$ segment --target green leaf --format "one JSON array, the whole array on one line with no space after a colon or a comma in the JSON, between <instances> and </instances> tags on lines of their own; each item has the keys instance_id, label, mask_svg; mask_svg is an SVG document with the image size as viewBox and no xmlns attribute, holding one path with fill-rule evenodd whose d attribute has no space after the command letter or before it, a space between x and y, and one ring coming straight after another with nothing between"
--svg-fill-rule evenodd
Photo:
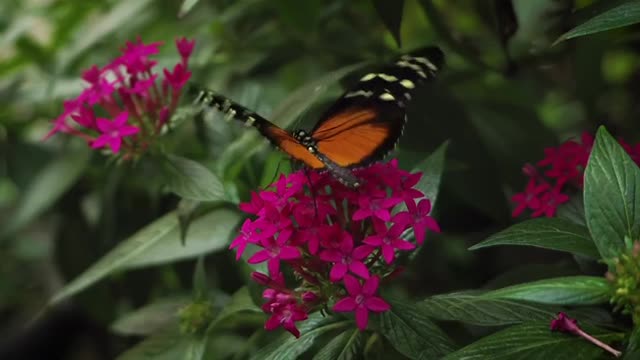
<instances>
[{"instance_id":1,"label":"green leaf","mask_svg":"<svg viewBox=\"0 0 640 360\"><path fill-rule=\"evenodd\" d=\"M189 360L197 360L204 359L206 344L206 338L199 338L181 334L176 325L149 337L140 343L125 352L116 358L118 360L143 360L147 359L160 360L172 360L176 359Z\"/></svg>"},{"instance_id":2,"label":"green leaf","mask_svg":"<svg viewBox=\"0 0 640 360\"><path fill-rule=\"evenodd\" d=\"M178 18L180 18L184 17L187 13L191 11L195 5L200 1L198 0L183 0L178 14Z\"/></svg>"},{"instance_id":3,"label":"green leaf","mask_svg":"<svg viewBox=\"0 0 640 360\"><path fill-rule=\"evenodd\" d=\"M51 306L77 293L107 276L113 273L127 269L153 265L199 256L206 253L226 247L229 236L240 219L238 213L225 209L217 209L195 220L192 224L187 235L186 247L181 245L179 223L175 212L171 212L158 219L140 230L130 237L122 242L63 288L50 301Z\"/></svg>"},{"instance_id":4,"label":"green leaf","mask_svg":"<svg viewBox=\"0 0 640 360\"><path fill-rule=\"evenodd\" d=\"M85 149L75 149L71 152L62 154L43 168L40 172L36 174L27 187L21 197L17 207L10 217L2 224L4 228L0 234L0 238L10 235L14 233L22 228L48 208L68 190L78 179L82 174L87 166L89 161L89 152Z\"/></svg>"},{"instance_id":5,"label":"green leaf","mask_svg":"<svg viewBox=\"0 0 640 360\"><path fill-rule=\"evenodd\" d=\"M572 29L558 38L555 43L573 38L601 32L634 24L640 22L640 1L629 1L616 7L607 10L593 17Z\"/></svg>"},{"instance_id":6,"label":"green leaf","mask_svg":"<svg viewBox=\"0 0 640 360\"><path fill-rule=\"evenodd\" d=\"M532 246L561 251L564 251L597 259L599 255L598 251L590 236L587 228L585 227L560 218L539 218L525 221L514 225L506 229L471 247L470 250L475 250L488 247L500 245L509 245Z\"/></svg>"},{"instance_id":7,"label":"green leaf","mask_svg":"<svg viewBox=\"0 0 640 360\"><path fill-rule=\"evenodd\" d=\"M298 328L301 334L297 339L288 332L284 333L276 339L253 355L251 359L260 360L280 360L296 359L314 345L315 341L323 335L331 331L335 331L347 327L352 322L331 317L327 318L323 318L319 313L311 314L308 319L299 324Z\"/></svg>"},{"instance_id":8,"label":"green leaf","mask_svg":"<svg viewBox=\"0 0 640 360\"><path fill-rule=\"evenodd\" d=\"M359 68L364 64L359 63L340 68L325 75L314 81L310 82L293 92L274 109L268 118L282 128L286 128L294 122L303 112L320 99L324 95L328 88L346 75ZM238 163L243 163L251 156L261 150L269 142L264 141L260 147L256 145L263 137L255 131L247 131L237 140L232 143L225 151L218 162L219 168L223 171Z\"/></svg>"},{"instance_id":9,"label":"green leaf","mask_svg":"<svg viewBox=\"0 0 640 360\"><path fill-rule=\"evenodd\" d=\"M377 325L378 329L381 333L391 344L400 353L412 359L425 358L432 358L437 359L452 351L454 345L447 335L430 320L426 311L422 304L411 304L397 300L388 302L391 304L391 309L373 318Z\"/></svg>"},{"instance_id":10,"label":"green leaf","mask_svg":"<svg viewBox=\"0 0 640 360\"><path fill-rule=\"evenodd\" d=\"M198 201L210 201L225 200L225 195L223 185L219 179L205 167L195 161L185 158L173 155L168 155L162 165L162 169L165 175L166 182L170 190L183 198Z\"/></svg>"},{"instance_id":11,"label":"green leaf","mask_svg":"<svg viewBox=\"0 0 640 360\"><path fill-rule=\"evenodd\" d=\"M359 329L351 329L353 330L348 330L335 337L325 346L317 352L313 359L314 360L348 360L357 359L361 357L364 336Z\"/></svg>"},{"instance_id":12,"label":"green leaf","mask_svg":"<svg viewBox=\"0 0 640 360\"><path fill-rule=\"evenodd\" d=\"M474 295L462 293L449 294L433 296L423 301L425 314L430 317L440 320L450 320L483 326L496 326L514 324L535 320L551 320L557 312L558 308L542 305L517 301L513 300L489 298L481 295Z\"/></svg>"},{"instance_id":13,"label":"green leaf","mask_svg":"<svg viewBox=\"0 0 640 360\"><path fill-rule=\"evenodd\" d=\"M594 242L604 260L608 261L618 256L625 248L625 236L636 240L640 234L640 170L625 151L607 131L602 126L598 130L589 161L585 171L584 186L585 218Z\"/></svg>"},{"instance_id":14,"label":"green leaf","mask_svg":"<svg viewBox=\"0 0 640 360\"><path fill-rule=\"evenodd\" d=\"M470 360L476 359L481 360L488 359L497 360L526 359L530 360L575 359L586 360L603 358L603 350L580 337L562 333L549 331L549 321L543 322L532 322L514 326L487 336L443 358L447 360L455 360L459 359ZM609 342L620 339L622 335L587 326L585 330L590 334L605 342Z\"/></svg>"},{"instance_id":15,"label":"green leaf","mask_svg":"<svg viewBox=\"0 0 640 360\"><path fill-rule=\"evenodd\" d=\"M208 288L207 278L205 268L205 256L200 256L197 261L195 267L193 278L193 297L195 301L204 300L207 298Z\"/></svg>"},{"instance_id":16,"label":"green leaf","mask_svg":"<svg viewBox=\"0 0 640 360\"><path fill-rule=\"evenodd\" d=\"M209 327L208 331L212 331L220 326L224 326L230 317L240 313L256 313L263 314L263 311L255 305L250 296L248 288L244 286L234 293L230 301L220 312Z\"/></svg>"},{"instance_id":17,"label":"green leaf","mask_svg":"<svg viewBox=\"0 0 640 360\"><path fill-rule=\"evenodd\" d=\"M446 153L448 146L448 141L441 145L426 159L415 167L412 172L422 171L423 175L419 182L416 184L415 188L425 194L425 198L430 199L433 208L435 206L439 191L441 178L445 168L445 163Z\"/></svg>"},{"instance_id":18,"label":"green leaf","mask_svg":"<svg viewBox=\"0 0 640 360\"><path fill-rule=\"evenodd\" d=\"M511 286L486 293L482 297L529 301L546 304L569 305L592 305L607 303L612 291L609 283L604 277L578 276L571 276L548 279Z\"/></svg>"},{"instance_id":19,"label":"green leaf","mask_svg":"<svg viewBox=\"0 0 640 360\"><path fill-rule=\"evenodd\" d=\"M373 0L373 4L382 21L397 43L398 47L402 47L401 42L401 35L400 31L404 6L404 0L398 0L394 1L386 0Z\"/></svg>"},{"instance_id":20,"label":"green leaf","mask_svg":"<svg viewBox=\"0 0 640 360\"><path fill-rule=\"evenodd\" d=\"M171 325L176 325L178 320L177 312L191 301L185 296L161 299L126 314L115 321L111 326L111 330L120 335L131 336L131 335L140 336L147 336Z\"/></svg>"},{"instance_id":21,"label":"green leaf","mask_svg":"<svg viewBox=\"0 0 640 360\"><path fill-rule=\"evenodd\" d=\"M150 0L142 0L140 1L127 1L115 4L106 14L96 17L86 17L86 21L81 31L77 31L76 37L71 42L59 56L59 66L60 70L64 70L68 66L79 56L113 32L121 31L125 25L129 25L134 24L144 18L149 13L144 10L148 8Z\"/></svg>"}]
</instances>

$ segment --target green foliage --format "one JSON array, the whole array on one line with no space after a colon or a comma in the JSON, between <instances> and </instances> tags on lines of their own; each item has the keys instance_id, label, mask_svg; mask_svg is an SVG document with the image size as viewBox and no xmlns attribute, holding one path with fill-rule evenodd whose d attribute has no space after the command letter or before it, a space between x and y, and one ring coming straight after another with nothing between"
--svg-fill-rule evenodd
<instances>
[{"instance_id":1,"label":"green foliage","mask_svg":"<svg viewBox=\"0 0 640 360\"><path fill-rule=\"evenodd\" d=\"M555 250L568 252L579 255L595 258L600 258L597 250L587 228L559 218L543 218L541 219L531 219L514 225L506 229L471 247L470 250L475 250L488 247L500 245L509 245L532 246Z\"/></svg>"},{"instance_id":2,"label":"green foliage","mask_svg":"<svg viewBox=\"0 0 640 360\"><path fill-rule=\"evenodd\" d=\"M640 236L640 197L635 197L640 191L640 170L626 153L608 133L605 128L599 128L585 175L584 198L586 220L594 242L604 260L609 261L620 255L625 248L625 238L636 239Z\"/></svg>"},{"instance_id":3,"label":"green foliage","mask_svg":"<svg viewBox=\"0 0 640 360\"><path fill-rule=\"evenodd\" d=\"M637 80L640 68L635 31L640 20L640 0L485 0L474 2L459 0L349 0L127 1L91 2L75 1L6 1L0 4L0 280L0 327L17 337L7 339L7 350L16 344L33 343L40 327L65 309L93 327L47 330L63 339L47 350L46 356L68 358L109 356L121 359L533 359L604 359L603 350L575 335L549 331L550 322L559 310L576 319L583 330L621 351L625 360L640 358L638 311L635 292L637 260L630 245L640 238L640 175L636 161L616 139L634 145L640 137L637 115ZM248 279L255 269L227 251L245 217L237 205L296 167L257 133L223 121L224 115L198 116L186 93L149 153L131 161L93 150L61 133L42 141L63 108L63 101L76 97L87 85L80 75L93 64L103 67L119 55L119 49L138 36L146 42L162 41L157 70L180 61L173 42L179 37L197 40L190 62L191 82L215 89L286 129L310 129L335 98L373 65L427 45L439 45L448 60L435 82L418 91L407 104L407 125L392 158L397 158L401 169L424 172L416 187L430 200L442 233L434 234L409 259L398 256L398 263L411 265L383 281L380 296L390 301L391 311L370 315L368 329L358 331L352 316L333 313L334 298L299 325L300 339L284 331L264 331L263 288ZM584 173L584 188L558 209L557 217L525 220L510 218L510 197L525 188L524 166L545 158L545 148L597 129L596 140ZM16 324L29 324L35 331L22 331ZM57 344L70 350L58 355ZM248 246L244 259L256 251Z\"/></svg>"},{"instance_id":4,"label":"green foliage","mask_svg":"<svg viewBox=\"0 0 640 360\"><path fill-rule=\"evenodd\" d=\"M561 36L556 42L605 31L613 29L625 27L640 22L640 1L630 0L616 6L612 8L597 14L569 31Z\"/></svg>"}]
</instances>

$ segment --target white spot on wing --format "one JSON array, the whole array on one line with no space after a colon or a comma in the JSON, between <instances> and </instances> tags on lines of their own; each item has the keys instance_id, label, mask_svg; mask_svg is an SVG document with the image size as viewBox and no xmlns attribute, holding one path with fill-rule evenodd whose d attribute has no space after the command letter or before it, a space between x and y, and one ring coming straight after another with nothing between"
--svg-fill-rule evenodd
<instances>
[{"instance_id":1,"label":"white spot on wing","mask_svg":"<svg viewBox=\"0 0 640 360\"><path fill-rule=\"evenodd\" d=\"M360 81L365 82L373 79L378 76L377 75L376 73L371 73L364 75L360 80Z\"/></svg>"},{"instance_id":2,"label":"white spot on wing","mask_svg":"<svg viewBox=\"0 0 640 360\"><path fill-rule=\"evenodd\" d=\"M384 80L388 82L394 82L398 80L398 78L392 75L389 75L381 73L377 76Z\"/></svg>"},{"instance_id":3,"label":"white spot on wing","mask_svg":"<svg viewBox=\"0 0 640 360\"><path fill-rule=\"evenodd\" d=\"M412 89L415 88L415 84L410 80L408 79L404 79L400 81L400 85L408 89Z\"/></svg>"},{"instance_id":4,"label":"white spot on wing","mask_svg":"<svg viewBox=\"0 0 640 360\"><path fill-rule=\"evenodd\" d=\"M384 101L394 101L395 99L395 97L391 94L386 92L379 95L379 99L383 100Z\"/></svg>"},{"instance_id":5,"label":"white spot on wing","mask_svg":"<svg viewBox=\"0 0 640 360\"><path fill-rule=\"evenodd\" d=\"M248 116L245 122L245 126L248 126L246 127L252 126L255 122L256 121L254 117L250 116Z\"/></svg>"},{"instance_id":6,"label":"white spot on wing","mask_svg":"<svg viewBox=\"0 0 640 360\"><path fill-rule=\"evenodd\" d=\"M360 90L356 91L347 93L344 97L347 98L359 96L362 96L367 98L373 95L373 92L371 91Z\"/></svg>"}]
</instances>

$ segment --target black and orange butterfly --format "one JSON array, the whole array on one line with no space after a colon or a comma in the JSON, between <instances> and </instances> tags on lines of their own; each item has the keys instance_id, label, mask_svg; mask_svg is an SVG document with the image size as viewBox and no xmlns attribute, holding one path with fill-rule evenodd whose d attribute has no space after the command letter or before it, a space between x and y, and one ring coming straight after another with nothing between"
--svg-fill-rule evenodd
<instances>
[{"instance_id":1,"label":"black and orange butterfly","mask_svg":"<svg viewBox=\"0 0 640 360\"><path fill-rule=\"evenodd\" d=\"M228 116L255 128L272 143L292 158L315 170L327 170L344 185L354 188L359 187L362 182L349 170L381 159L394 147L402 133L406 118L406 102L410 100L413 92L419 85L434 78L436 73L444 62L444 55L438 47L428 47L410 55L403 55L393 63L375 72L368 73L362 77L355 87L343 94L324 114L309 133L304 130L286 131L252 111L212 91L202 89L196 98L195 103L216 108Z\"/></svg>"}]
</instances>

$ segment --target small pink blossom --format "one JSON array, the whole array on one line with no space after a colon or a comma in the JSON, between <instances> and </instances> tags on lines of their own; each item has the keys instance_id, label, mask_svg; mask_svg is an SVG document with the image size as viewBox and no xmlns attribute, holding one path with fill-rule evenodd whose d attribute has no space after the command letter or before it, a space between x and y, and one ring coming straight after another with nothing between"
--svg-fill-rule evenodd
<instances>
[{"instance_id":1,"label":"small pink blossom","mask_svg":"<svg viewBox=\"0 0 640 360\"><path fill-rule=\"evenodd\" d=\"M355 311L356 324L360 330L366 330L369 316L369 311L376 312L383 312L390 309L390 305L381 298L375 295L379 284L379 279L376 275L365 280L362 286L359 280L347 274L344 279L344 283L348 293L348 296L340 300L334 305L333 310L337 312L348 312Z\"/></svg>"},{"instance_id":2,"label":"small pink blossom","mask_svg":"<svg viewBox=\"0 0 640 360\"><path fill-rule=\"evenodd\" d=\"M411 250L415 249L415 245L412 243L401 238L402 234L407 227L403 224L394 224L388 229L384 222L374 221L373 224L376 231L375 235L372 235L364 239L364 243L381 249L383 257L387 264L391 264L395 258L395 250Z\"/></svg>"},{"instance_id":3,"label":"small pink blossom","mask_svg":"<svg viewBox=\"0 0 640 360\"><path fill-rule=\"evenodd\" d=\"M59 132L82 138L93 148L110 147L113 153L120 153L123 148L122 158L127 159L140 154L148 149L150 143L160 136L163 126L174 112L183 89L191 73L186 65L195 42L182 39L179 43L179 52L183 60L175 65L172 71L165 69L163 82L171 86L170 90L162 91L158 84L161 74L153 69L158 62L150 58L159 53L161 42L146 44L139 38L134 42L127 42L122 49L122 54L105 66L93 65L81 73L81 77L86 83L85 89L74 99L64 101L64 112L54 120L53 129L45 136L45 140ZM127 146L121 147L125 137Z\"/></svg>"},{"instance_id":4,"label":"small pink blossom","mask_svg":"<svg viewBox=\"0 0 640 360\"><path fill-rule=\"evenodd\" d=\"M594 136L586 132L581 135L580 140L568 140L558 146L546 148L544 152L544 158L536 163L536 165L526 164L523 168L523 174L529 178L525 190L512 196L512 201L516 204L511 216L516 217L530 209L532 217L544 216L549 217L554 216L558 207L569 200L569 194L581 191L584 185L584 173L594 142ZM620 144L637 164L640 164L640 144L632 146L619 139Z\"/></svg>"},{"instance_id":5,"label":"small pink blossom","mask_svg":"<svg viewBox=\"0 0 640 360\"><path fill-rule=\"evenodd\" d=\"M351 301L367 299L365 303L343 311L356 311L356 318L361 329L365 329L369 311L378 312L388 310L388 305L380 298L373 295L381 279L391 280L402 272L402 264L395 264L395 250L410 251L424 240L407 241L400 237L411 225L417 235L423 237L427 229L439 232L439 227L430 214L432 205L428 199L415 200L424 195L414 187L423 174L411 174L398 168L396 160L387 164L379 163L353 172L362 179L364 185L358 189L346 188L328 173L306 172L299 171L287 176L282 176L267 189L252 193L249 202L240 204L240 209L252 215L256 220L246 220L230 247L236 250L237 259L249 244L259 250L247 261L251 264L267 262L268 274L253 273L252 278L259 284L268 288L262 293L266 301L261 309L271 315L267 329L271 330L281 325L297 337L295 323L315 311L326 309L333 299L344 297L345 292L354 295L343 299L342 308ZM404 200L408 207L392 218L390 214L398 212ZM284 281L284 272L292 272L293 276ZM361 287L357 277L366 280Z\"/></svg>"},{"instance_id":6,"label":"small pink blossom","mask_svg":"<svg viewBox=\"0 0 640 360\"><path fill-rule=\"evenodd\" d=\"M114 153L119 152L122 142L122 138L134 135L139 132L139 128L127 124L128 114L126 111L116 116L113 120L102 118L98 118L96 121L97 127L102 134L90 144L92 148L100 148L108 145Z\"/></svg>"}]
</instances>

